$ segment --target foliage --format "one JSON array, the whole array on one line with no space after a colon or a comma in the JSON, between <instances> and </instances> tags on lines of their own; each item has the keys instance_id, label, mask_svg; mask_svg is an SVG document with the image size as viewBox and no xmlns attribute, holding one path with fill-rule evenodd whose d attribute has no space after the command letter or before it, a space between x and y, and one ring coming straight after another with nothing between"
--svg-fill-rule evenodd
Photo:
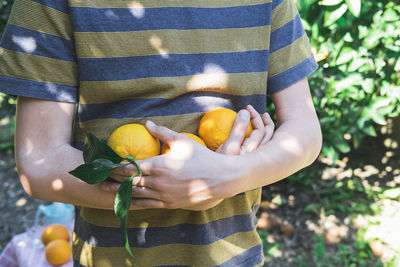
<instances>
[{"instance_id":1,"label":"foliage","mask_svg":"<svg viewBox=\"0 0 400 267\"><path fill-rule=\"evenodd\" d=\"M329 0L298 0L298 6L306 30L312 45L320 58L320 69L309 77L310 85L313 91L314 101L320 120L324 139L322 154L336 162L340 153L350 152L354 148L358 148L365 136L376 136L376 125L386 125L387 118L397 116L400 112L400 60L398 56L400 51L400 6L393 1Z\"/></svg>"},{"instance_id":2,"label":"foliage","mask_svg":"<svg viewBox=\"0 0 400 267\"><path fill-rule=\"evenodd\" d=\"M12 5L13 5L14 1L15 0L1 0L0 3L0 37L2 34L4 29L10 13Z\"/></svg>"},{"instance_id":3,"label":"foliage","mask_svg":"<svg viewBox=\"0 0 400 267\"><path fill-rule=\"evenodd\" d=\"M365 266L369 266L374 259L372 252L368 244L365 240L360 239L356 239L353 244L352 248L339 244L336 253L333 255L328 255L326 252L326 248L322 236L316 236L317 242L313 246L313 253L316 259L316 266L319 267L342 266L346 267ZM383 266L382 262L379 260L375 262L374 267Z\"/></svg>"},{"instance_id":4,"label":"foliage","mask_svg":"<svg viewBox=\"0 0 400 267\"><path fill-rule=\"evenodd\" d=\"M137 170L133 175L120 184L118 191L115 198L114 211L124 235L125 239L125 247L128 253L133 257L130 247L128 237L127 228L129 208L132 201L132 183L133 179L136 175L141 176L142 174L141 170L133 157L121 157L106 143L91 133L86 133L84 144L83 156L85 164L80 165L75 169L69 172L71 174L89 184L97 184L106 180L114 169L125 166L125 164L121 163L124 159L136 166Z\"/></svg>"},{"instance_id":5,"label":"foliage","mask_svg":"<svg viewBox=\"0 0 400 267\"><path fill-rule=\"evenodd\" d=\"M9 152L9 151L13 150L13 134L15 126L15 121L14 123L13 117L15 113L15 98L11 96L0 93L0 119L6 119L1 122L0 129L0 151L5 151ZM3 32L11 10L12 5L14 2L14 0L0 0L0 37ZM9 127L2 127L3 124L7 124Z\"/></svg>"}]
</instances>

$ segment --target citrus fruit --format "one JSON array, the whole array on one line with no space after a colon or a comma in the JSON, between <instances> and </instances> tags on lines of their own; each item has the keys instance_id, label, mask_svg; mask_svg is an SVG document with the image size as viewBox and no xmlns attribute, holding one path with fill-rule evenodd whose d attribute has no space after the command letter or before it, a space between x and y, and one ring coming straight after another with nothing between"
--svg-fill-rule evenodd
<instances>
[{"instance_id":1,"label":"citrus fruit","mask_svg":"<svg viewBox=\"0 0 400 267\"><path fill-rule=\"evenodd\" d=\"M135 160L140 160L148 158L159 155L160 151L160 144L158 140L151 135L148 131L145 126L138 124L126 124L116 129L111 135L108 141L108 145L120 156L124 158L129 156L134 157Z\"/></svg>"},{"instance_id":2,"label":"citrus fruit","mask_svg":"<svg viewBox=\"0 0 400 267\"><path fill-rule=\"evenodd\" d=\"M72 253L72 249L71 246L68 241L67 241L63 239L57 239L59 240L54 240L49 243L45 246L45 256L47 261L51 264L57 266L57 265L61 265L69 261L70 258Z\"/></svg>"},{"instance_id":3,"label":"citrus fruit","mask_svg":"<svg viewBox=\"0 0 400 267\"><path fill-rule=\"evenodd\" d=\"M206 146L206 145L202 139L195 135L191 133L181 133L184 134L193 140L205 146ZM169 146L165 143L164 142L161 148L161 154L165 154L169 152L170 150Z\"/></svg>"},{"instance_id":4,"label":"citrus fruit","mask_svg":"<svg viewBox=\"0 0 400 267\"><path fill-rule=\"evenodd\" d=\"M41 236L42 242L45 246L49 243L54 240L61 239L68 241L69 239L69 233L68 229L64 226L60 224L50 224L44 229Z\"/></svg>"},{"instance_id":5,"label":"citrus fruit","mask_svg":"<svg viewBox=\"0 0 400 267\"><path fill-rule=\"evenodd\" d=\"M223 143L225 142L229 135L232 129L234 121L235 121L237 114L235 111L225 108L218 108L209 111L204 114L200 121L198 130L200 138L206 143L207 147L214 151ZM251 122L248 127L245 134L245 138L249 136L252 130Z\"/></svg>"}]
</instances>

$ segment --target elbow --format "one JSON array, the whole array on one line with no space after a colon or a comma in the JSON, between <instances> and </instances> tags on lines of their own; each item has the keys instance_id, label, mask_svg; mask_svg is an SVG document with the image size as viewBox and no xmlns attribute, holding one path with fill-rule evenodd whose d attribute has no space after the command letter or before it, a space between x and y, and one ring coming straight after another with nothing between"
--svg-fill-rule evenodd
<instances>
[{"instance_id":1,"label":"elbow","mask_svg":"<svg viewBox=\"0 0 400 267\"><path fill-rule=\"evenodd\" d=\"M309 141L307 145L308 149L308 157L305 157L306 161L305 162L305 167L309 166L310 165L315 162L321 152L323 139L321 129L318 122L318 125L310 136Z\"/></svg>"},{"instance_id":2,"label":"elbow","mask_svg":"<svg viewBox=\"0 0 400 267\"><path fill-rule=\"evenodd\" d=\"M25 192L31 197L44 200L42 194L44 190L43 180L44 177L41 177L41 169L40 164L37 166L31 157L23 156L16 151L16 167L21 185Z\"/></svg>"},{"instance_id":3,"label":"elbow","mask_svg":"<svg viewBox=\"0 0 400 267\"><path fill-rule=\"evenodd\" d=\"M38 194L39 190L36 190L35 180L36 182L37 178L33 177L35 176L29 174L29 168L23 164L18 164L17 162L17 170L19 178L21 185L24 190L30 197L35 198L41 198Z\"/></svg>"},{"instance_id":4,"label":"elbow","mask_svg":"<svg viewBox=\"0 0 400 267\"><path fill-rule=\"evenodd\" d=\"M26 174L20 173L19 172L19 176L20 182L24 190L29 196L34 198L38 198L34 192L32 184L32 178L27 176Z\"/></svg>"}]
</instances>

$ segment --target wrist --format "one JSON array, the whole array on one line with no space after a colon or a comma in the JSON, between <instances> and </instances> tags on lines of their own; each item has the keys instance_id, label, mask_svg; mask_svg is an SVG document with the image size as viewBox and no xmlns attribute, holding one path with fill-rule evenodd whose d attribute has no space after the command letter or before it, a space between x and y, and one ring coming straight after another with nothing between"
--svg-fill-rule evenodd
<instances>
[{"instance_id":1,"label":"wrist","mask_svg":"<svg viewBox=\"0 0 400 267\"><path fill-rule=\"evenodd\" d=\"M248 182L247 178L248 168L251 164L246 162L248 157L244 155L234 155L218 154L220 158L219 160L215 161L216 165L215 168L219 170L217 178L221 181L215 189L217 194L224 198L228 198L236 195L243 192L248 191Z\"/></svg>"}]
</instances>

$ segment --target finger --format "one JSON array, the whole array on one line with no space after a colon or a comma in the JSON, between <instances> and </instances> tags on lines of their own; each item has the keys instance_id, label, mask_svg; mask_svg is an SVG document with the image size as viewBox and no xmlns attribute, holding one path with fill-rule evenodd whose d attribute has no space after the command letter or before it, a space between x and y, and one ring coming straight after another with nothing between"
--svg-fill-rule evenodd
<instances>
[{"instance_id":1,"label":"finger","mask_svg":"<svg viewBox=\"0 0 400 267\"><path fill-rule=\"evenodd\" d=\"M154 175L156 174L155 167L155 166L159 166L156 164L159 164L160 156L157 156L142 160L136 160L136 162L141 170L142 176Z\"/></svg>"},{"instance_id":2,"label":"finger","mask_svg":"<svg viewBox=\"0 0 400 267\"><path fill-rule=\"evenodd\" d=\"M150 188L138 186L134 186L133 188L132 186L132 196L135 198L147 199L151 199L160 200L160 193Z\"/></svg>"},{"instance_id":3,"label":"finger","mask_svg":"<svg viewBox=\"0 0 400 267\"><path fill-rule=\"evenodd\" d=\"M146 199L134 198L133 197L132 202L133 209L141 209L158 208L166 208L165 203L161 201L152 199Z\"/></svg>"},{"instance_id":4,"label":"finger","mask_svg":"<svg viewBox=\"0 0 400 267\"><path fill-rule=\"evenodd\" d=\"M227 139L217 150L218 152L226 154L237 155L240 153L240 148L244 139L247 128L250 121L250 115L248 111L244 109L239 111L237 116L232 127L232 129Z\"/></svg>"},{"instance_id":5,"label":"finger","mask_svg":"<svg viewBox=\"0 0 400 267\"><path fill-rule=\"evenodd\" d=\"M126 164L125 166L116 168L112 171L113 176L114 174L120 176L127 176L129 177L133 175L137 172L136 166L132 165L134 164L122 162L122 164Z\"/></svg>"},{"instance_id":6,"label":"finger","mask_svg":"<svg viewBox=\"0 0 400 267\"><path fill-rule=\"evenodd\" d=\"M266 133L264 128L261 129L253 130L249 137L245 139L242 145L240 150L240 154L244 154L253 151L258 148L262 141Z\"/></svg>"},{"instance_id":7,"label":"finger","mask_svg":"<svg viewBox=\"0 0 400 267\"><path fill-rule=\"evenodd\" d=\"M275 125L269 114L267 112L262 115L263 124L264 122L265 126L266 132L263 139L260 145L262 145L266 143L271 140L274 133Z\"/></svg>"},{"instance_id":8,"label":"finger","mask_svg":"<svg viewBox=\"0 0 400 267\"><path fill-rule=\"evenodd\" d=\"M264 136L266 131L264 125L264 124L260 115L251 105L249 105L245 108L249 111L252 124L253 128L253 130L248 138L245 139L242 145L240 150L240 154L244 154L255 150L260 144L263 139Z\"/></svg>"},{"instance_id":9,"label":"finger","mask_svg":"<svg viewBox=\"0 0 400 267\"><path fill-rule=\"evenodd\" d=\"M140 177L138 176L133 178L132 185L134 186L147 188L154 191L159 192L163 190L162 185L160 185L160 179L163 179L159 177L149 176L142 176Z\"/></svg>"},{"instance_id":10,"label":"finger","mask_svg":"<svg viewBox=\"0 0 400 267\"><path fill-rule=\"evenodd\" d=\"M98 184L101 190L107 192L117 192L121 184L121 183L114 181L110 179L108 179Z\"/></svg>"},{"instance_id":11,"label":"finger","mask_svg":"<svg viewBox=\"0 0 400 267\"><path fill-rule=\"evenodd\" d=\"M146 125L147 130L156 138L157 138L168 145L171 146L172 142L176 139L176 137L180 134L166 127L157 125L151 121L147 120L145 125Z\"/></svg>"},{"instance_id":12,"label":"finger","mask_svg":"<svg viewBox=\"0 0 400 267\"><path fill-rule=\"evenodd\" d=\"M118 175L116 174L111 173L109 176L109 178L110 178L115 181L119 183L121 183L125 181L125 180L129 178L129 176Z\"/></svg>"},{"instance_id":13,"label":"finger","mask_svg":"<svg viewBox=\"0 0 400 267\"><path fill-rule=\"evenodd\" d=\"M252 105L249 105L245 108L249 111L250 115L250 119L252 124L253 129L259 129L264 128L264 124L260 115L254 108Z\"/></svg>"}]
</instances>

